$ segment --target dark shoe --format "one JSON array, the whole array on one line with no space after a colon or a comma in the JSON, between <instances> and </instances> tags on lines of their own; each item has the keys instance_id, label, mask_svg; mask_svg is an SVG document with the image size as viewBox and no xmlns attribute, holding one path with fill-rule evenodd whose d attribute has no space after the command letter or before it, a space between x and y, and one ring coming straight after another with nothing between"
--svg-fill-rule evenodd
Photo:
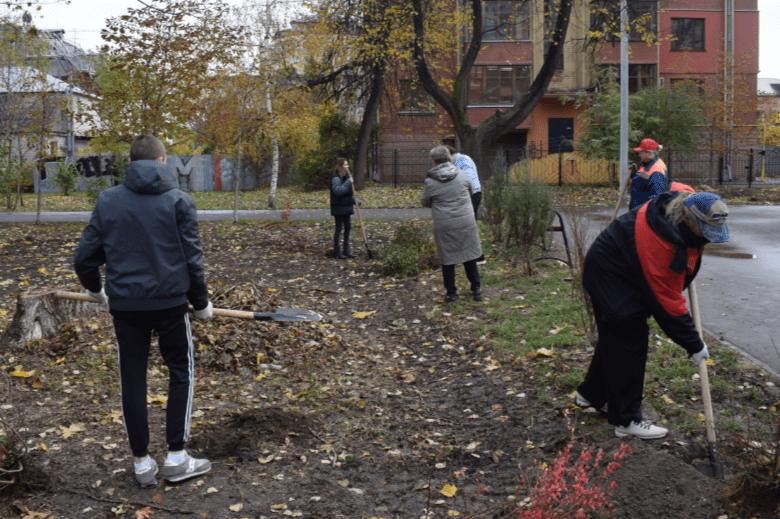
<instances>
[{"instance_id":1,"label":"dark shoe","mask_svg":"<svg viewBox=\"0 0 780 519\"><path fill-rule=\"evenodd\" d=\"M345 256L339 252L337 252L334 254L334 258L337 259L346 259L346 256Z\"/></svg>"},{"instance_id":2,"label":"dark shoe","mask_svg":"<svg viewBox=\"0 0 780 519\"><path fill-rule=\"evenodd\" d=\"M478 265L482 265L486 264L486 260L484 254L481 257L476 260L476 264Z\"/></svg>"},{"instance_id":3,"label":"dark shoe","mask_svg":"<svg viewBox=\"0 0 780 519\"><path fill-rule=\"evenodd\" d=\"M472 294L474 302L475 301L483 301L483 297L482 294L481 289L477 288L479 289L472 290Z\"/></svg>"},{"instance_id":4,"label":"dark shoe","mask_svg":"<svg viewBox=\"0 0 780 519\"><path fill-rule=\"evenodd\" d=\"M457 294L448 294L444 296L444 301L448 303L457 301L458 297Z\"/></svg>"},{"instance_id":5,"label":"dark shoe","mask_svg":"<svg viewBox=\"0 0 780 519\"><path fill-rule=\"evenodd\" d=\"M163 475L164 479L170 482L177 482L204 474L211 469L211 464L208 460L192 458L188 452L184 451L182 455L171 457L170 454L166 461L163 470Z\"/></svg>"},{"instance_id":6,"label":"dark shoe","mask_svg":"<svg viewBox=\"0 0 780 519\"><path fill-rule=\"evenodd\" d=\"M345 258L352 259L354 259L356 256L352 254L347 250L348 251L344 251L344 254Z\"/></svg>"}]
</instances>

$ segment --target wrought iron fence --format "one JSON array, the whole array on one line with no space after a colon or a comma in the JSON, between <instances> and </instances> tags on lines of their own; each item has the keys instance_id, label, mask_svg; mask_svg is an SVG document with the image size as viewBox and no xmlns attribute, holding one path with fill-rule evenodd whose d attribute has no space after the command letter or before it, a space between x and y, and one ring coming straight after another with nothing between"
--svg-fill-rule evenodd
<instances>
[{"instance_id":1,"label":"wrought iron fence","mask_svg":"<svg viewBox=\"0 0 780 519\"><path fill-rule=\"evenodd\" d=\"M670 180L691 184L725 185L758 187L764 185L780 185L780 147L772 147L765 150L742 148L736 148L726 153L719 153L714 150L700 150L689 152L674 150L664 150L661 155L668 168ZM501 153L510 167L517 168L522 161L529 168L533 177L541 179L546 183L562 185L567 184L618 183L618 172L616 166L606 160L586 159L575 147L574 151L558 153L530 143L526 147L509 150L488 149L482 161L487 165L479 170L480 179L484 182L490 182L494 161ZM431 165L428 147L419 149L373 150L371 178L376 182L397 185L423 182Z\"/></svg>"}]
</instances>

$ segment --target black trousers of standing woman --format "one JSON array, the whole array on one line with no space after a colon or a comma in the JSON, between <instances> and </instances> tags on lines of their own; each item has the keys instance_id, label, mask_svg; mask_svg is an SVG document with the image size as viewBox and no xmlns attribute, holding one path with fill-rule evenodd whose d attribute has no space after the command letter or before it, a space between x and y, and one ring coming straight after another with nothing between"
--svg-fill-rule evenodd
<instances>
[{"instance_id":1,"label":"black trousers of standing woman","mask_svg":"<svg viewBox=\"0 0 780 519\"><path fill-rule=\"evenodd\" d=\"M338 255L340 251L339 246L339 238L343 227L344 231L343 246L343 252L344 256L348 255L350 251L349 245L349 241L351 229L351 215L337 215L335 218L334 247L334 254Z\"/></svg>"},{"instance_id":2,"label":"black trousers of standing woman","mask_svg":"<svg viewBox=\"0 0 780 519\"><path fill-rule=\"evenodd\" d=\"M453 296L457 295L457 290L455 280L455 264L451 265L442 265L442 273L447 296ZM472 292L480 288L480 281L478 269L477 260L475 259L463 263L467 277L470 282Z\"/></svg>"}]
</instances>

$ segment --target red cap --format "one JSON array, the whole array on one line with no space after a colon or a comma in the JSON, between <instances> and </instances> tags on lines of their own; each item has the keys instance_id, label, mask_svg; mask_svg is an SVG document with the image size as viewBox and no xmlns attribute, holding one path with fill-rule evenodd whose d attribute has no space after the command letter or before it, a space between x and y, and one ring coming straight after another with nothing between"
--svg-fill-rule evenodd
<instances>
[{"instance_id":1,"label":"red cap","mask_svg":"<svg viewBox=\"0 0 780 519\"><path fill-rule=\"evenodd\" d=\"M639 148L634 148L634 151L638 152L643 151L658 151L658 144L655 140L649 139L643 139L640 144Z\"/></svg>"}]
</instances>

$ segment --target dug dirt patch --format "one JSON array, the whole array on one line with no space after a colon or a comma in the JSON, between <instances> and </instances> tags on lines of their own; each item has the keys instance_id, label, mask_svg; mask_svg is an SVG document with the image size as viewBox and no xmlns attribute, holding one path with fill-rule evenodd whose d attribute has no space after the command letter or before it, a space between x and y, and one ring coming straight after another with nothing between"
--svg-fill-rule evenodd
<instances>
[{"instance_id":1,"label":"dug dirt patch","mask_svg":"<svg viewBox=\"0 0 780 519\"><path fill-rule=\"evenodd\" d=\"M266 311L278 306L308 308L325 316L321 323L265 323L220 319L194 323L198 370L192 438L187 447L214 462L210 473L189 481L142 490L135 482L121 418L111 321L105 314L78 324L63 337L1 352L5 387L1 396L3 426L18 432L26 447L23 474L2 489L0 517L212 517L392 518L405 519L457 517L497 516L504 503L523 501L536 475L573 441L575 454L588 447L614 453L621 446L602 417L574 408L569 395L540 381L530 362L515 362L490 351L487 338L476 333L475 322L490 318L486 304L471 302L445 307L439 271L408 279L381 277L379 264L362 257L345 263L328 256L330 224L296 226L295 251L279 224L236 225L202 224L208 278L215 306ZM726 513L718 499L730 480L716 480L696 468L709 463L701 424L691 436L673 430L667 439L653 442L627 441L632 451L609 478L618 484L610 497L613 518L714 519ZM24 280L30 289L53 281L28 270L13 270L34 257L46 271L67 273L79 231L63 230L57 240L29 236L15 243L18 253L7 257L0 273L6 277L4 310L13 315L13 297ZM164 455L166 372L159 355L153 353L148 374L152 454L160 463ZM714 373L731 384L755 389L756 407L778 401L778 393L753 369L736 373ZM369 229L374 251L392 236L394 224L376 223ZM588 354L568 356L556 369L586 370ZM734 394L720 388L712 395L718 410L731 408ZM494 287L484 286L487 301L501 296ZM54 280L65 286L73 280L61 277ZM488 262L487 271L505 268ZM9 375L15 371L34 374L22 377ZM734 440L724 431L722 443Z\"/></svg>"}]
</instances>

